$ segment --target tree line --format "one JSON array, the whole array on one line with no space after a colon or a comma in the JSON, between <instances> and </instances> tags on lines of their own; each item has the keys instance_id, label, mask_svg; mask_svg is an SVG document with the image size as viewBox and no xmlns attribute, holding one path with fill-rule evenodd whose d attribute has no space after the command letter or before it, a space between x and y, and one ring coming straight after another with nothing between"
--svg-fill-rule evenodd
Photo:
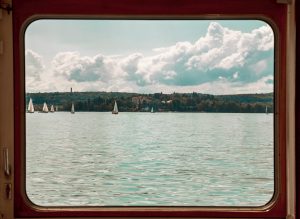
<instances>
[{"instance_id":1,"label":"tree line","mask_svg":"<svg viewBox=\"0 0 300 219\"><path fill-rule=\"evenodd\" d=\"M267 108L268 113L273 113L273 93L253 94L223 95L216 95L197 93L179 93L165 94L163 93L145 94L118 92L54 92L50 93L26 93L26 104L28 104L30 98L32 98L35 108L37 111L41 110L44 102L48 103L48 106L53 105L58 108L58 111L70 111L72 102L75 106L75 111L91 111L102 112L111 111L113 108L114 102L117 101L119 110L121 112L146 112L151 110L152 107L155 112L166 112L170 111L175 112L211 112L234 113L265 113Z\"/></svg>"}]
</instances>

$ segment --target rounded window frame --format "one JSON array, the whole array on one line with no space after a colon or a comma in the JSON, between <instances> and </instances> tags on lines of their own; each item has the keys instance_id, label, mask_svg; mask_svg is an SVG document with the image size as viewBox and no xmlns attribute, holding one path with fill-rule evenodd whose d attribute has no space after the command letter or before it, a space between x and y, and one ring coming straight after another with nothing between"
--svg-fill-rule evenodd
<instances>
[{"instance_id":1,"label":"rounded window frame","mask_svg":"<svg viewBox=\"0 0 300 219\"><path fill-rule=\"evenodd\" d=\"M123 14L110 12L106 14L97 15L86 13L79 15L72 10L71 14L62 14L57 6L52 7L60 13L36 13L33 8L29 13L20 13L21 7L16 9L17 13L16 18L14 18L14 39L17 44L14 49L15 56L14 61L14 105L25 106L25 95L24 40L26 28L34 21L40 19L222 19L252 19L261 20L267 23L272 27L275 39L274 62L274 139L274 169L275 189L273 197L266 205L258 207L83 207L41 207L34 204L28 199L25 189L25 163L26 159L25 154L25 110L21 107L15 107L15 181L15 190L14 194L15 202L15 216L20 217L96 217L143 217L147 216L156 217L280 217L285 216L286 206L286 160L285 156L286 152L286 135L285 131L286 121L286 111L285 107L286 99L286 90L285 85L286 77L285 66L286 48L285 43L286 41L284 24L285 18L283 17L280 23L265 14L214 14L196 15L187 13L162 15L161 13L146 14L142 14L134 9L135 13ZM119 6L123 5L122 0L117 0ZM224 2L235 2L235 0L221 0ZM50 2L50 0L41 0L41 2ZM135 3L139 5L137 8L142 7L142 4ZM30 5L35 4L29 0ZM167 4L172 1L166 0ZM214 4L212 3L205 3L208 5ZM260 0L255 0L253 4ZM191 0L187 2L196 2ZM18 15L18 9L21 16ZM113 2L108 5L112 6ZM74 0L79 5L78 1Z\"/></svg>"}]
</instances>

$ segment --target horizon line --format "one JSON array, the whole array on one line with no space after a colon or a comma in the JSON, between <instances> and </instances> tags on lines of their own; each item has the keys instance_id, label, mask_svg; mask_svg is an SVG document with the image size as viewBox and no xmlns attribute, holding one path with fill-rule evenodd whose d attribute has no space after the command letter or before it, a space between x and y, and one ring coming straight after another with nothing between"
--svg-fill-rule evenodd
<instances>
[{"instance_id":1,"label":"horizon line","mask_svg":"<svg viewBox=\"0 0 300 219\"><path fill-rule=\"evenodd\" d=\"M53 91L49 92L25 92L25 94L29 94L44 93L118 93L137 94L145 95L154 94L164 94L168 95L177 94L191 94L195 93L198 94L213 95L217 96L232 95L244 95L261 94L274 94L274 91L270 92L265 92L247 93L240 93L216 94L208 93L194 92L196 91L190 92L178 92L166 93L162 92L146 93L133 92L109 91L70 91Z\"/></svg>"}]
</instances>

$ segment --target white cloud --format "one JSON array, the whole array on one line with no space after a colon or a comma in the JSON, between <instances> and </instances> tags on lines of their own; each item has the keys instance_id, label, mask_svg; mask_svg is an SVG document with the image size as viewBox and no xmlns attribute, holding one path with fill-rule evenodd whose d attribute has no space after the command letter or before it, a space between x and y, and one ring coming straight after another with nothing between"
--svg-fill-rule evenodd
<instances>
[{"instance_id":1,"label":"white cloud","mask_svg":"<svg viewBox=\"0 0 300 219\"><path fill-rule=\"evenodd\" d=\"M233 74L233 78L236 79L238 78L239 74L240 73L236 72Z\"/></svg>"},{"instance_id":2,"label":"white cloud","mask_svg":"<svg viewBox=\"0 0 300 219\"><path fill-rule=\"evenodd\" d=\"M269 57L273 54L274 38L273 33L270 27L264 26L249 33L243 33L239 31L234 31L224 27L213 21L209 27L206 35L193 44L189 42L179 42L175 45L167 48L159 48L154 50L159 53L151 57L146 57L139 59L138 69L136 71L139 76L139 85L145 85L156 84L160 83L170 85L183 85L181 86L200 84L209 81L217 80L220 75L225 78L232 78L232 72L243 72L243 77L236 77L235 80L240 80L245 83L256 81L263 76L273 73L272 68L272 61ZM172 77L165 77L169 72L173 72ZM264 67L261 65L254 68L259 63L265 63ZM260 76L257 71L264 72Z\"/></svg>"},{"instance_id":3,"label":"white cloud","mask_svg":"<svg viewBox=\"0 0 300 219\"><path fill-rule=\"evenodd\" d=\"M38 81L40 81L41 77L41 75L43 72L45 68L42 57L38 54L31 50L27 50L25 53L25 65L26 75L29 81L29 79L32 79Z\"/></svg>"},{"instance_id":4,"label":"white cloud","mask_svg":"<svg viewBox=\"0 0 300 219\"><path fill-rule=\"evenodd\" d=\"M259 74L268 68L268 64L266 60L261 60L259 61L254 64L250 66L254 73Z\"/></svg>"},{"instance_id":5,"label":"white cloud","mask_svg":"<svg viewBox=\"0 0 300 219\"><path fill-rule=\"evenodd\" d=\"M120 76L123 76L124 72L120 68L118 63L116 59L106 56L100 54L92 58L88 57L81 57L78 52L63 52L65 53L60 53L55 56L52 62L53 69L56 75L63 75L66 79L70 81L83 82L89 81L93 82L94 81L98 81L107 82Z\"/></svg>"},{"instance_id":6,"label":"white cloud","mask_svg":"<svg viewBox=\"0 0 300 219\"><path fill-rule=\"evenodd\" d=\"M56 88L51 81L55 79L54 78L51 74L50 76L48 70L46 67L44 63L43 57L41 56L37 53L31 50L26 50L25 55L25 69L26 75L25 79L26 85L26 90L31 91L38 91L36 92L47 90L55 90Z\"/></svg>"},{"instance_id":7,"label":"white cloud","mask_svg":"<svg viewBox=\"0 0 300 219\"><path fill-rule=\"evenodd\" d=\"M248 33L228 29L213 21L209 26L206 35L198 39L195 43L189 42L179 42L172 46L163 48L154 48L156 55L146 56L140 53L136 53L126 56L107 56L99 54L93 57L81 56L79 52L60 52L52 60L51 67L45 68L42 57L30 50L26 51L26 80L28 89L44 89L65 90L71 86L78 90L137 91L141 92L176 91L192 91L216 93L221 90L235 93L240 92L260 92L258 90L271 91L273 84L264 80L273 75L273 61L274 34L269 26L263 26Z\"/></svg>"}]
</instances>

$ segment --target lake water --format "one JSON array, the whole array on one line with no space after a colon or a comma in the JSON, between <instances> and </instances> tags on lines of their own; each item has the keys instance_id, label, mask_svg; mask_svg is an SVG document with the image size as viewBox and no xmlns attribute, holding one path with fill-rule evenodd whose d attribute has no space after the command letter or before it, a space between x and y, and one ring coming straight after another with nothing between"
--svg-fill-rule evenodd
<instances>
[{"instance_id":1,"label":"lake water","mask_svg":"<svg viewBox=\"0 0 300 219\"><path fill-rule=\"evenodd\" d=\"M197 113L120 113L114 116L109 112L80 112L73 114L65 112L26 114L26 189L28 197L37 205L48 206L76 206L80 205L93 206L259 206L266 204L272 197L274 190L274 147L273 114L247 114Z\"/></svg>"}]
</instances>

